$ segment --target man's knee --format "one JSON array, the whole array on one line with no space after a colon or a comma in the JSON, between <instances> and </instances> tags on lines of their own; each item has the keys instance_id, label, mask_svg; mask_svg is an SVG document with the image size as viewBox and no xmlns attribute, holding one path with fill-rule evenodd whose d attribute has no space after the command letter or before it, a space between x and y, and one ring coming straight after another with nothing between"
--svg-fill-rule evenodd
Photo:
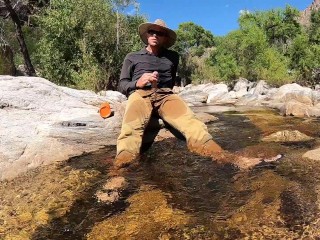
<instances>
[{"instance_id":1,"label":"man's knee","mask_svg":"<svg viewBox=\"0 0 320 240\"><path fill-rule=\"evenodd\" d=\"M184 115L188 112L188 107L184 101L178 96L174 95L170 95L164 102L161 107L160 109L161 115L165 118L171 118L176 119Z\"/></svg>"}]
</instances>

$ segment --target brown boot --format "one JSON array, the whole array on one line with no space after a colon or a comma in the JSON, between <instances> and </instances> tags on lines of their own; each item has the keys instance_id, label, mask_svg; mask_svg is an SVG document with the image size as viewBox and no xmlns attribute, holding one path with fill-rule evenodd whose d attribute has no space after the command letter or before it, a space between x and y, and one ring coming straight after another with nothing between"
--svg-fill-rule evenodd
<instances>
[{"instance_id":1,"label":"brown boot","mask_svg":"<svg viewBox=\"0 0 320 240\"><path fill-rule=\"evenodd\" d=\"M127 151L122 151L116 156L113 166L114 164L114 168L117 169L123 168L128 166L136 161L136 155L133 154Z\"/></svg>"},{"instance_id":2,"label":"brown boot","mask_svg":"<svg viewBox=\"0 0 320 240\"><path fill-rule=\"evenodd\" d=\"M190 151L194 152L202 156L212 157L223 152L223 150L216 142L212 140L209 140L203 144L197 144L189 145L189 147Z\"/></svg>"},{"instance_id":3,"label":"brown boot","mask_svg":"<svg viewBox=\"0 0 320 240\"><path fill-rule=\"evenodd\" d=\"M203 153L209 156L213 156L219 154L223 152L223 150L220 145L218 145L215 141L211 140L207 141L203 146L203 150L201 151L205 152Z\"/></svg>"}]
</instances>

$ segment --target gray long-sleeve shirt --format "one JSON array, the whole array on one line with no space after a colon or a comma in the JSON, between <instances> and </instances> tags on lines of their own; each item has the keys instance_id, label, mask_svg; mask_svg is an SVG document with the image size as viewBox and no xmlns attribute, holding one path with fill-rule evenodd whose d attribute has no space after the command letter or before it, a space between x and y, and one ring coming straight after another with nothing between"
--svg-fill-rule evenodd
<instances>
[{"instance_id":1,"label":"gray long-sleeve shirt","mask_svg":"<svg viewBox=\"0 0 320 240\"><path fill-rule=\"evenodd\" d=\"M136 83L141 76L145 73L151 73L155 71L159 72L158 88L173 88L179 61L179 56L177 52L171 50L165 49L157 56L147 51L145 47L143 49L137 52L129 53L125 58L123 63L118 87L118 91L128 96L137 89ZM146 85L145 89L149 89L151 87Z\"/></svg>"}]
</instances>

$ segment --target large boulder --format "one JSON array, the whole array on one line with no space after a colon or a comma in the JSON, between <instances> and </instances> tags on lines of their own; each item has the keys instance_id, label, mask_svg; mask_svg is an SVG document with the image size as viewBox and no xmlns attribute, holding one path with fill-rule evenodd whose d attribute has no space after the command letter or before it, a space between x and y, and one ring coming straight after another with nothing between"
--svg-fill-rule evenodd
<instances>
[{"instance_id":1,"label":"large boulder","mask_svg":"<svg viewBox=\"0 0 320 240\"><path fill-rule=\"evenodd\" d=\"M288 84L284 85L279 88L270 96L269 96L271 100L275 100L284 102L294 98L299 101L299 97L303 97L307 96L310 98L312 98L312 89L305 87L300 86L299 84L294 83L292 84ZM287 94L291 95L288 97L286 97Z\"/></svg>"},{"instance_id":2,"label":"large boulder","mask_svg":"<svg viewBox=\"0 0 320 240\"><path fill-rule=\"evenodd\" d=\"M211 90L206 92L208 93L207 103L214 103L225 96L228 92L228 86L225 84L224 84L220 83L222 84L217 84L213 85L210 89Z\"/></svg>"},{"instance_id":3,"label":"large boulder","mask_svg":"<svg viewBox=\"0 0 320 240\"><path fill-rule=\"evenodd\" d=\"M202 105L200 104L206 103L208 96L208 94L199 89L190 89L185 91L184 91L180 93L179 94L180 97L191 106L198 105Z\"/></svg>"},{"instance_id":4,"label":"large boulder","mask_svg":"<svg viewBox=\"0 0 320 240\"><path fill-rule=\"evenodd\" d=\"M266 95L268 92L270 88L270 87L265 80L262 80L258 81L256 85L252 90L253 90L252 94L255 95Z\"/></svg>"},{"instance_id":5,"label":"large boulder","mask_svg":"<svg viewBox=\"0 0 320 240\"><path fill-rule=\"evenodd\" d=\"M98 112L100 104L109 100L106 96L102 97L90 91L80 91L64 87L60 87L45 79L34 77L22 77L0 76L0 143L0 179L2 179L14 177L20 173L44 164L65 160L73 156L76 156L86 152L94 151L107 145L114 144L120 128L121 120L121 112L123 112L123 104L116 102L111 102L111 107L114 113L112 117L105 119L101 118Z\"/></svg>"}]
</instances>

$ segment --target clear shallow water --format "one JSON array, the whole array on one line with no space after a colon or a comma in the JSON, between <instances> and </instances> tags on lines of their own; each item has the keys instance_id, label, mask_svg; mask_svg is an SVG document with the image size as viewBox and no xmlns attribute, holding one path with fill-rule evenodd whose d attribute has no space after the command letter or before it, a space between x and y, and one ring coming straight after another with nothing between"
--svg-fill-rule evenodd
<instances>
[{"instance_id":1,"label":"clear shallow water","mask_svg":"<svg viewBox=\"0 0 320 240\"><path fill-rule=\"evenodd\" d=\"M125 175L130 185L121 195L120 200L111 205L98 202L94 195L107 180L107 173L115 153L115 147L110 147L91 154L74 158L61 165L50 166L35 170L12 181L4 182L0 189L0 239L223 239L319 239L319 180L318 173L320 169L317 162L300 158L303 153L319 145L320 128L318 120L287 118L280 117L271 112L248 112L244 114L232 112L218 115L219 121L207 125L218 142L226 149L237 154L255 157L268 157L284 153L284 157L279 163L263 163L248 171L242 171L231 165L220 165L209 159L188 152L184 142L174 139L169 139L155 143L152 147L141 159L141 164L129 170ZM260 141L261 137L275 131L284 129L297 129L311 136L316 137L316 141L306 144L299 143L295 144L265 143Z\"/></svg>"}]
</instances>

